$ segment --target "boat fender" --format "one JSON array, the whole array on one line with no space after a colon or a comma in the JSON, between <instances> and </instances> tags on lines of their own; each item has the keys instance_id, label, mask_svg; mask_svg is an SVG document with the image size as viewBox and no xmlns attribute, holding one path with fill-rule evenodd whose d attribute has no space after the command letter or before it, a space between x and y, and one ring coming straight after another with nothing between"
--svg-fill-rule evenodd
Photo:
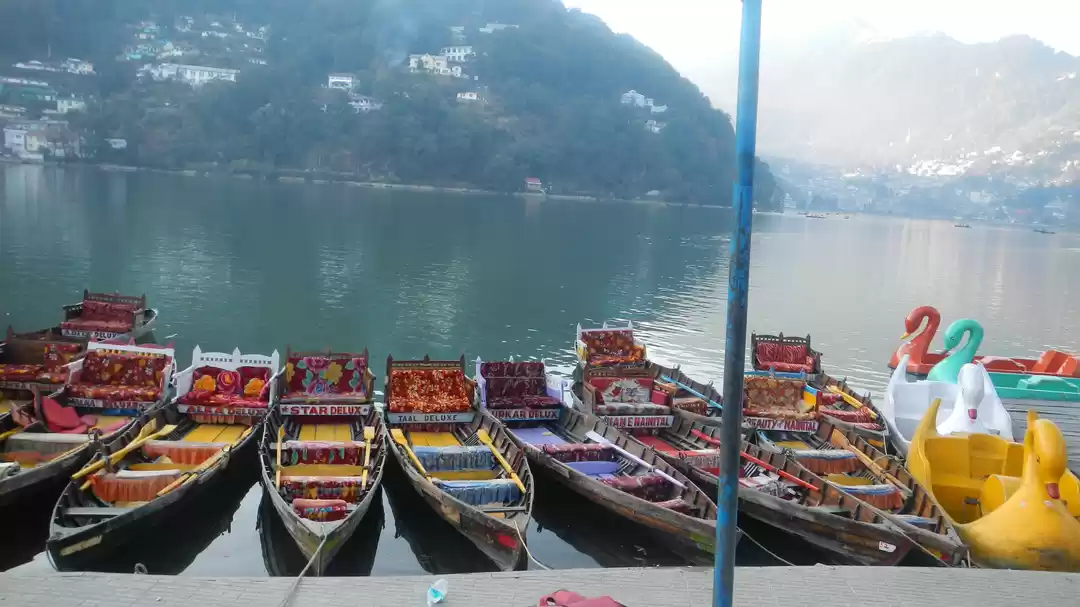
<instances>
[{"instance_id":1,"label":"boat fender","mask_svg":"<svg viewBox=\"0 0 1080 607\"><path fill-rule=\"evenodd\" d=\"M609 596L594 598L587 598L574 592L566 590L560 590L543 597L538 602L538 607L626 607L622 604L617 602Z\"/></svg>"}]
</instances>

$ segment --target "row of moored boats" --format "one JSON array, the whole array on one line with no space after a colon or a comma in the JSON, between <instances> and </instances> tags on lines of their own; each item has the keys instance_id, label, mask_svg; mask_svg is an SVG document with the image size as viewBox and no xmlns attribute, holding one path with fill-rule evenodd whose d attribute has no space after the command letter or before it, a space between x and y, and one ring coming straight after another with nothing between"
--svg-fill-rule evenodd
<instances>
[{"instance_id":1,"label":"row of moored boats","mask_svg":"<svg viewBox=\"0 0 1080 607\"><path fill-rule=\"evenodd\" d=\"M56 498L46 550L58 569L91 569L96 559L131 542L143 541L159 525L184 524L184 504L228 482L228 471L256 467L272 508L315 572L322 573L374 504L387 465L397 467L423 500L501 569L523 568L535 489L533 471L542 472L618 516L656 530L673 546L705 553L715 551L717 477L721 468L719 416L725 402L713 387L650 360L630 325L577 330L578 367L573 379L553 375L538 361L387 360L381 402L376 404L376 379L367 349L260 354L193 351L190 366L178 371L172 347L134 343L158 316L142 298L85 292L83 303L65 307L65 321L51 330L8 335L0 350L0 388L11 400L0 418L0 506L47 494ZM829 562L866 565L928 564L1080 570L1080 488L1067 468L1064 440L1055 424L1032 417L1022 443L1012 441L1011 423L984 365L960 365L951 380L934 370L932 382L908 382L912 351L900 351L900 369L881 408L822 371L821 355L806 337L752 336L753 369L745 377L739 499L740 520L751 519L811 545ZM1062 374L1073 368L1067 357L1050 360ZM1034 375L1017 383L1039 384L1037 369Z\"/></svg>"}]
</instances>

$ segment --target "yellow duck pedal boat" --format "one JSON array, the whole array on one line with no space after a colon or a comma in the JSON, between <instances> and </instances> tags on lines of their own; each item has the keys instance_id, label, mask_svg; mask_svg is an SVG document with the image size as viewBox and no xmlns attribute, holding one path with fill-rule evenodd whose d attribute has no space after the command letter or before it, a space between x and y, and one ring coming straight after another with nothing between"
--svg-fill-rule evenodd
<instances>
[{"instance_id":1,"label":"yellow duck pedal boat","mask_svg":"<svg viewBox=\"0 0 1080 607\"><path fill-rule=\"evenodd\" d=\"M1066 444L1060 429L1051 421L1038 418L1034 411L1028 413L1028 427L1022 444L987 434L968 434L938 435L935 423L940 402L937 398L926 412L912 440L908 461L908 470L930 492L952 521L960 536L969 547L976 566L993 568L1080 572L1080 524L1070 510L1080 506L1077 476L1067 470ZM1062 496L1074 502L1067 505Z\"/></svg>"}]
</instances>

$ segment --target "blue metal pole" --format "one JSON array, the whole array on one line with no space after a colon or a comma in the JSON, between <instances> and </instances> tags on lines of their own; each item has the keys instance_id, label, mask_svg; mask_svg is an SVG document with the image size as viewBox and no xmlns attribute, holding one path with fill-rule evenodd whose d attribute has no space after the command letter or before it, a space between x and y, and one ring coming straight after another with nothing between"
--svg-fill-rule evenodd
<instances>
[{"instance_id":1,"label":"blue metal pole","mask_svg":"<svg viewBox=\"0 0 1080 607\"><path fill-rule=\"evenodd\" d=\"M752 230L753 178L755 154L760 46L761 0L743 0L736 127L736 159L738 174L733 196L736 224L736 229L732 239L729 272L723 392L724 405L722 413L722 467L719 485L713 607L732 607L734 599L734 579L741 438L743 379L745 356L751 234Z\"/></svg>"}]
</instances>

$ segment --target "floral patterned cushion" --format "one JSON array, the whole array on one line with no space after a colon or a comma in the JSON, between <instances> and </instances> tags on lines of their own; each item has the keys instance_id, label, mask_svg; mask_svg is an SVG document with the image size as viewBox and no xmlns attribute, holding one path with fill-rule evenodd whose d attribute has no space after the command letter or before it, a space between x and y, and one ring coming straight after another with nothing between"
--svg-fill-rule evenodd
<instances>
[{"instance_id":1,"label":"floral patterned cushion","mask_svg":"<svg viewBox=\"0 0 1080 607\"><path fill-rule=\"evenodd\" d=\"M460 369L396 369L391 371L389 401L388 405L390 412L450 413L468 411L472 404L472 388L466 381L464 374Z\"/></svg>"},{"instance_id":2,"label":"floral patterned cushion","mask_svg":"<svg viewBox=\"0 0 1080 607\"><path fill-rule=\"evenodd\" d=\"M761 342L756 345L755 356L755 369L762 370L774 369L779 372L813 372L814 360L809 353L806 344L783 344L775 342Z\"/></svg>"},{"instance_id":3,"label":"floral patterned cushion","mask_svg":"<svg viewBox=\"0 0 1080 607\"><path fill-rule=\"evenodd\" d=\"M332 499L294 499L291 503L292 510L299 516L306 519L323 522L335 521L344 519L348 513L348 503L342 500Z\"/></svg>"},{"instance_id":4,"label":"floral patterned cushion","mask_svg":"<svg viewBox=\"0 0 1080 607\"><path fill-rule=\"evenodd\" d=\"M61 328L66 329L85 331L97 331L106 332L125 333L131 330L132 326L131 322L108 320L90 320L77 319L61 323Z\"/></svg>"},{"instance_id":5,"label":"floral patterned cushion","mask_svg":"<svg viewBox=\"0 0 1080 607\"><path fill-rule=\"evenodd\" d=\"M150 355L131 353L108 353L98 350L93 350L85 357L79 383L83 384L151 387L158 388L163 385L165 370L170 361L165 355Z\"/></svg>"},{"instance_id":6,"label":"floral patterned cushion","mask_svg":"<svg viewBox=\"0 0 1080 607\"><path fill-rule=\"evenodd\" d=\"M650 403L652 398L652 391L654 380L650 378L624 378L598 377L589 379L589 385L595 390L596 402L601 403Z\"/></svg>"},{"instance_id":7,"label":"floral patterned cushion","mask_svg":"<svg viewBox=\"0 0 1080 607\"><path fill-rule=\"evenodd\" d=\"M338 499L350 502L355 502L361 492L361 477L313 476L283 476L281 480L280 493L287 501L298 498L317 499Z\"/></svg>"},{"instance_id":8,"label":"floral patterned cushion","mask_svg":"<svg viewBox=\"0 0 1080 607\"><path fill-rule=\"evenodd\" d=\"M549 408L556 408L562 405L559 399L545 395L526 395L521 397L489 397L487 403L489 409L538 408L542 409Z\"/></svg>"},{"instance_id":9,"label":"floral patterned cushion","mask_svg":"<svg viewBox=\"0 0 1080 607\"><path fill-rule=\"evenodd\" d=\"M486 379L486 393L488 398L497 397L522 397L526 395L546 395L546 380L542 377L492 377Z\"/></svg>"},{"instance_id":10,"label":"floral patterned cushion","mask_svg":"<svg viewBox=\"0 0 1080 607\"><path fill-rule=\"evenodd\" d=\"M75 343L49 343L44 346L43 359L46 372L55 372L76 359L82 350L82 345Z\"/></svg>"},{"instance_id":11,"label":"floral patterned cushion","mask_svg":"<svg viewBox=\"0 0 1080 607\"><path fill-rule=\"evenodd\" d=\"M0 364L0 380L13 381L34 381L44 370L44 365L8 364Z\"/></svg>"},{"instance_id":12,"label":"floral patterned cushion","mask_svg":"<svg viewBox=\"0 0 1080 607\"><path fill-rule=\"evenodd\" d=\"M52 372L44 371L37 376L36 381L40 383L53 384L63 384L67 382L69 377L69 370L62 368L60 370Z\"/></svg>"},{"instance_id":13,"label":"floral patterned cushion","mask_svg":"<svg viewBox=\"0 0 1080 607\"><path fill-rule=\"evenodd\" d=\"M700 415L706 415L708 411L708 404L703 400L696 397L681 397L673 399L672 408L686 411Z\"/></svg>"},{"instance_id":14,"label":"floral patterned cushion","mask_svg":"<svg viewBox=\"0 0 1080 607\"><path fill-rule=\"evenodd\" d=\"M226 394L196 389L189 392L178 399L179 404L209 406L226 408L235 407L258 408L268 408L268 401L259 397L253 398L238 394ZM228 413L224 409L221 413Z\"/></svg>"},{"instance_id":15,"label":"floral patterned cushion","mask_svg":"<svg viewBox=\"0 0 1080 607\"><path fill-rule=\"evenodd\" d=\"M366 357L349 354L339 354L307 356L292 353L287 360L285 375L286 389L286 398L307 398L323 396L353 396L364 399L368 396L365 378L368 362Z\"/></svg>"},{"instance_id":16,"label":"floral patterned cushion","mask_svg":"<svg viewBox=\"0 0 1080 607\"><path fill-rule=\"evenodd\" d=\"M787 419L811 419L816 417L816 412L800 412L799 406L802 401L802 393L805 385L804 381L758 376L747 376L744 381L744 415L759 417L775 417Z\"/></svg>"},{"instance_id":17,"label":"floral patterned cushion","mask_svg":"<svg viewBox=\"0 0 1080 607\"><path fill-rule=\"evenodd\" d=\"M284 465L309 464L332 464L357 465L363 462L364 443L356 442L299 441L298 441L292 440L285 442L282 461Z\"/></svg>"},{"instance_id":18,"label":"floral patterned cushion","mask_svg":"<svg viewBox=\"0 0 1080 607\"><path fill-rule=\"evenodd\" d=\"M546 444L541 447L542 451L556 460L564 463L588 461L616 461L615 451L611 446L593 443L571 443L569 444Z\"/></svg>"},{"instance_id":19,"label":"floral patterned cushion","mask_svg":"<svg viewBox=\"0 0 1080 607\"><path fill-rule=\"evenodd\" d=\"M657 501L671 496L671 486L667 480L657 474L647 474L640 476L615 476L599 479L605 484L640 498L652 501Z\"/></svg>"},{"instance_id":20,"label":"floral patterned cushion","mask_svg":"<svg viewBox=\"0 0 1080 607\"><path fill-rule=\"evenodd\" d=\"M494 362L485 362L481 363L481 374L484 378L505 377L528 377L543 378L545 373L545 368L543 362L519 362L498 361Z\"/></svg>"},{"instance_id":21,"label":"floral patterned cushion","mask_svg":"<svg viewBox=\"0 0 1080 607\"><path fill-rule=\"evenodd\" d=\"M615 329L611 330L590 331L581 333L581 339L586 347L588 366L613 366L639 363L644 362L645 351L644 347L635 343L632 330L628 329Z\"/></svg>"},{"instance_id":22,"label":"floral patterned cushion","mask_svg":"<svg viewBox=\"0 0 1080 607\"><path fill-rule=\"evenodd\" d=\"M155 387L116 385L93 385L80 383L69 385L66 392L70 397L97 399L114 402L126 401L143 402L155 402L159 400L161 395L161 390Z\"/></svg>"}]
</instances>

